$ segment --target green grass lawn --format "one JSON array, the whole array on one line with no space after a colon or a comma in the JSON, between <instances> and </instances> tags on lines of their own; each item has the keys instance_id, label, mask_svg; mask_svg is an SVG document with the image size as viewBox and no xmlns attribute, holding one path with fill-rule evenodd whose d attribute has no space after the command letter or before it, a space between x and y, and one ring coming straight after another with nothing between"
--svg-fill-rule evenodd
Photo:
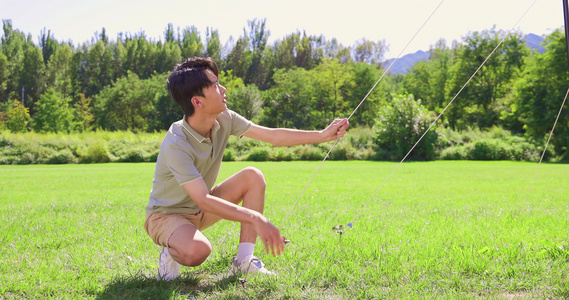
<instances>
[{"instance_id":1,"label":"green grass lawn","mask_svg":"<svg viewBox=\"0 0 569 300\"><path fill-rule=\"evenodd\" d=\"M220 180L251 164L264 172L268 184L266 214L292 242L282 256L276 258L262 253L262 244L258 241L256 252L278 276L274 278L249 276L244 286L227 273L238 242L239 225L225 220L205 231L214 248L212 254L201 267L183 268L181 278L170 282L155 281L159 248L151 242L143 230L144 210L152 184L154 164L107 164L0 166L0 299L87 298L112 299L182 299L190 296L199 299L283 298L298 299L490 298L495 299L530 298L569 298L569 164L542 164L529 194L529 189L537 163L451 161L404 163L372 200L370 198L395 167L397 163L352 161L332 161L324 164L286 222L282 222L320 162L232 162L223 164ZM368 199L369 203L354 222L354 228L344 228L342 235L331 227L350 222Z\"/></svg>"}]
</instances>

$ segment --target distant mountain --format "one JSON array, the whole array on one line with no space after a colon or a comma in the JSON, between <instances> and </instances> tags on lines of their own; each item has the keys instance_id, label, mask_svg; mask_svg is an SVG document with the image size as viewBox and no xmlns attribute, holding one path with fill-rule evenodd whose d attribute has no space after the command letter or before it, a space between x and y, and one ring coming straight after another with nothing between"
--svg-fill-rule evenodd
<instances>
[{"instance_id":1,"label":"distant mountain","mask_svg":"<svg viewBox=\"0 0 569 300\"><path fill-rule=\"evenodd\" d=\"M420 61L424 61L428 60L429 56L429 52L420 50L414 53L405 55L399 58L393 65L389 70L390 74L406 74L410 70L411 70L414 64ZM545 39L535 34L526 34L523 38L530 49L538 51L540 53L542 53L546 50L540 45ZM389 59L383 63L383 68L388 68L395 59Z\"/></svg>"},{"instance_id":2,"label":"distant mountain","mask_svg":"<svg viewBox=\"0 0 569 300\"><path fill-rule=\"evenodd\" d=\"M526 35L522 38L526 41L526 43L532 50L536 50L540 53L544 53L546 49L542 47L541 44L544 40L544 38L532 33Z\"/></svg>"},{"instance_id":3,"label":"distant mountain","mask_svg":"<svg viewBox=\"0 0 569 300\"><path fill-rule=\"evenodd\" d=\"M408 70L412 69L414 64L420 61L424 61L428 60L430 53L420 50L414 53L405 55L401 57L393 64L389 70L390 74L406 74ZM395 59L393 58L384 62L383 66L386 70L390 66Z\"/></svg>"}]
</instances>

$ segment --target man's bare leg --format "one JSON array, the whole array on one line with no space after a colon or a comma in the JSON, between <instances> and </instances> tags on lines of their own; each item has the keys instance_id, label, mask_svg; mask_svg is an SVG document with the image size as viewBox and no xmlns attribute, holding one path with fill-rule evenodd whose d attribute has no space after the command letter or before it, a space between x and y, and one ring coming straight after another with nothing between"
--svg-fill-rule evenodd
<instances>
[{"instance_id":1,"label":"man's bare leg","mask_svg":"<svg viewBox=\"0 0 569 300\"><path fill-rule=\"evenodd\" d=\"M264 208L266 183L263 175L261 171L252 167L248 167L238 172L216 186L212 191L212 195L236 204L243 202L242 206L262 213ZM205 214L203 219L202 226L198 229L191 225L184 225L177 228L169 239L170 255L178 262L183 265L190 266L197 266L203 263L211 253L212 247L208 239L199 231L205 229L214 224L220 220L218 216L210 214ZM250 224L242 224L241 225L240 243L255 243L257 236L254 227Z\"/></svg>"},{"instance_id":2,"label":"man's bare leg","mask_svg":"<svg viewBox=\"0 0 569 300\"><path fill-rule=\"evenodd\" d=\"M264 177L261 171L253 167L248 167L231 176L216 186L212 191L212 195L231 202L235 204L243 203L242 206L249 209L262 213L264 209L266 184ZM252 224L241 223L241 227L240 242L255 243L257 235ZM209 227L221 219L215 215L207 214L204 217L202 229Z\"/></svg>"},{"instance_id":3,"label":"man's bare leg","mask_svg":"<svg viewBox=\"0 0 569 300\"><path fill-rule=\"evenodd\" d=\"M212 247L208 239L197 229L193 225L187 224L188 225L183 225L177 228L169 239L169 252L173 259L184 266L199 266L205 261L212 251Z\"/></svg>"}]
</instances>

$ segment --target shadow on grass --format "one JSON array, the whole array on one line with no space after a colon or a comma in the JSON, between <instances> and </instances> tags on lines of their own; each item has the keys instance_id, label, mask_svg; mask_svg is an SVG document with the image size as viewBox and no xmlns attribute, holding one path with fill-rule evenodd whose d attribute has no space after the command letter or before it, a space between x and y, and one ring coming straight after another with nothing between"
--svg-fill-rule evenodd
<instances>
[{"instance_id":1,"label":"shadow on grass","mask_svg":"<svg viewBox=\"0 0 569 300\"><path fill-rule=\"evenodd\" d=\"M97 297L97 299L180 299L187 299L198 298L198 295L209 294L216 291L220 292L240 284L237 276L225 277L221 278L216 282L209 282L198 275L181 274L179 279L168 281L160 281L142 274L137 274L126 277L122 277L114 278Z\"/></svg>"}]
</instances>

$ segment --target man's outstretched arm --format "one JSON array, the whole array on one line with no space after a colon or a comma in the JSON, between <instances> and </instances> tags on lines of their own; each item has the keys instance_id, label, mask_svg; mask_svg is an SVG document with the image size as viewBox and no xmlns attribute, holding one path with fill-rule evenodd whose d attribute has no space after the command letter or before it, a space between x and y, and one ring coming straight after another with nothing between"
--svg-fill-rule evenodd
<instances>
[{"instance_id":1,"label":"man's outstretched arm","mask_svg":"<svg viewBox=\"0 0 569 300\"><path fill-rule=\"evenodd\" d=\"M349 125L348 119L335 119L326 129L319 131L310 131L282 128L269 128L254 124L252 126L243 136L270 143L275 146L291 146L303 144L308 144L326 142L335 140L344 136Z\"/></svg>"}]
</instances>

